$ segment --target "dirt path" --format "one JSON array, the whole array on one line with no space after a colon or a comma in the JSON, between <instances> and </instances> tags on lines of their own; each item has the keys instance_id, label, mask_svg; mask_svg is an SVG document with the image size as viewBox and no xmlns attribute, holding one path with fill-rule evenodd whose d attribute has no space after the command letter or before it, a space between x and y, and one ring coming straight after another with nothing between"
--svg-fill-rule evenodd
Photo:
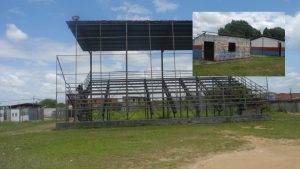
<instances>
[{"instance_id":1,"label":"dirt path","mask_svg":"<svg viewBox=\"0 0 300 169\"><path fill-rule=\"evenodd\" d=\"M300 169L300 140L278 140L264 139L253 137L244 137L248 140L254 145L254 149L242 151L230 152L222 153L215 155L213 155L205 159L198 159L196 163L186 166L186 168L191 169Z\"/></svg>"}]
</instances>

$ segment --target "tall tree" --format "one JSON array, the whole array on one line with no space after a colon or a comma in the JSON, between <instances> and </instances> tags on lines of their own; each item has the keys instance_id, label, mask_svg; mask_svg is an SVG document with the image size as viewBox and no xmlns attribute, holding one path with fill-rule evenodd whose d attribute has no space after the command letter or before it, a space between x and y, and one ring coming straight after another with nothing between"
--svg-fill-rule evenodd
<instances>
[{"instance_id":1,"label":"tall tree","mask_svg":"<svg viewBox=\"0 0 300 169\"><path fill-rule=\"evenodd\" d=\"M261 36L261 32L258 30L254 28L247 22L243 20L232 20L231 23L226 24L224 27L219 29L218 32L219 35L224 35L239 36L249 38L253 38Z\"/></svg>"},{"instance_id":2,"label":"tall tree","mask_svg":"<svg viewBox=\"0 0 300 169\"><path fill-rule=\"evenodd\" d=\"M283 28L279 27L274 27L276 28L270 28L272 29L265 28L263 32L263 36L270 37L282 40L284 41L285 39L285 30Z\"/></svg>"},{"instance_id":3,"label":"tall tree","mask_svg":"<svg viewBox=\"0 0 300 169\"><path fill-rule=\"evenodd\" d=\"M40 101L39 104L43 107L49 107L53 108L56 107L56 100L52 99L44 99Z\"/></svg>"},{"instance_id":4,"label":"tall tree","mask_svg":"<svg viewBox=\"0 0 300 169\"><path fill-rule=\"evenodd\" d=\"M263 31L263 36L271 37L269 36L271 36L269 32L269 29L266 27Z\"/></svg>"}]
</instances>

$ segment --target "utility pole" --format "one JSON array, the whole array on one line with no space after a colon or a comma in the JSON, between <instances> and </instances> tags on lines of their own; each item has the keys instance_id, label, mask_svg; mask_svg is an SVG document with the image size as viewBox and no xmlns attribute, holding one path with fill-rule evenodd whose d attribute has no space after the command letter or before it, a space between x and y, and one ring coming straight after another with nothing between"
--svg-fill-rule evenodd
<instances>
[{"instance_id":1,"label":"utility pole","mask_svg":"<svg viewBox=\"0 0 300 169\"><path fill-rule=\"evenodd\" d=\"M268 78L266 75L266 80L267 94L267 109L270 110L269 99L270 99L269 96L269 89L268 82Z\"/></svg>"},{"instance_id":2,"label":"utility pole","mask_svg":"<svg viewBox=\"0 0 300 169\"><path fill-rule=\"evenodd\" d=\"M266 75L266 80L267 94L267 99L269 99L269 90L268 81L268 77Z\"/></svg>"}]
</instances>

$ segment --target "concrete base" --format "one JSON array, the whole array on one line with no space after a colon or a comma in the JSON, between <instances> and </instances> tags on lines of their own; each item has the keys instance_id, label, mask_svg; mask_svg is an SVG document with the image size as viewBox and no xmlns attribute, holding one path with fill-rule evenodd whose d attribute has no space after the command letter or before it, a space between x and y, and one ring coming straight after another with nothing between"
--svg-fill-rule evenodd
<instances>
[{"instance_id":1,"label":"concrete base","mask_svg":"<svg viewBox=\"0 0 300 169\"><path fill-rule=\"evenodd\" d=\"M131 126L135 126L156 125L166 125L187 124L211 124L216 123L229 122L233 121L235 122L244 121L271 120L271 116L254 114L253 115L231 116L224 116L210 117L192 118L186 119L188 118L166 119L160 119L138 120L130 120L108 121L100 121L78 122L72 122L56 123L56 129L77 128L89 128L110 127L114 127Z\"/></svg>"}]
</instances>

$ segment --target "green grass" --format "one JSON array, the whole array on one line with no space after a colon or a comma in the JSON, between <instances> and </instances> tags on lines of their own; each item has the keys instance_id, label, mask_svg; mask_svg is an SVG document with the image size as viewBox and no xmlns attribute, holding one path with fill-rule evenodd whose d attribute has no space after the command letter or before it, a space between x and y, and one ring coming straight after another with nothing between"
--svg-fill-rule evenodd
<instances>
[{"instance_id":1,"label":"green grass","mask_svg":"<svg viewBox=\"0 0 300 169\"><path fill-rule=\"evenodd\" d=\"M221 124L154 126L130 127L87 129L53 130L54 122L20 123L0 123L0 168L52 168L116 168L120 169L125 168L174 168L180 165L187 163L200 156L204 156L210 153L242 149L249 147L248 142L241 137L247 135L252 135L260 137L275 138L300 139L300 115L294 114L274 113L270 113L273 117L273 121L247 122L242 122L238 123L230 122ZM229 131L235 137L228 137L225 133ZM257 125L265 129L256 129Z\"/></svg>"},{"instance_id":2,"label":"green grass","mask_svg":"<svg viewBox=\"0 0 300 169\"><path fill-rule=\"evenodd\" d=\"M193 66L193 75L196 76L284 76L285 74L285 57L262 56L251 56L250 58L231 60L220 62L212 62L202 61L198 64L194 63Z\"/></svg>"},{"instance_id":3,"label":"green grass","mask_svg":"<svg viewBox=\"0 0 300 169\"><path fill-rule=\"evenodd\" d=\"M175 117L178 118L194 118L196 117L196 113L195 109L191 108L193 109L189 108L188 110L184 107L180 110L177 112ZM140 109L142 110L129 112L128 119L131 120L144 120L145 118L145 111L142 109ZM126 120L126 112L112 111L108 113L110 114L109 120ZM221 116L226 116L238 114L236 108L232 108L231 110L231 112L229 108L221 112L220 113ZM216 110L215 115L212 111L208 111L206 115L206 112L200 112L200 117L211 116L215 116L219 115L217 111ZM94 113L93 111L93 120L98 121L98 120L102 120L101 111L100 113L95 111ZM153 112L152 120L153 119L161 119L163 115L162 116L162 112ZM171 110L167 111L166 109L165 116L168 117L172 117L174 116L172 111ZM148 115L149 117L147 118L150 118L150 112L147 113L149 113ZM68 119L71 121L74 119L72 118ZM105 113L105 119L107 118Z\"/></svg>"}]
</instances>

